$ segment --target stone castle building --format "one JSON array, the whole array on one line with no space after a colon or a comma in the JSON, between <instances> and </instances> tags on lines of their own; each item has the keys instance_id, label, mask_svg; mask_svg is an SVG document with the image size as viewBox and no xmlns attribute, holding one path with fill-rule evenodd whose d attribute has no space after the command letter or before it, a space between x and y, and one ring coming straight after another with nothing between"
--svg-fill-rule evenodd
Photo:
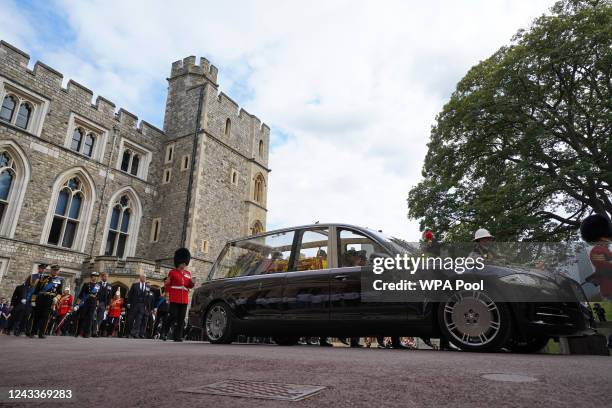
<instances>
[{"instance_id":1,"label":"stone castle building","mask_svg":"<svg viewBox=\"0 0 612 408\"><path fill-rule=\"evenodd\" d=\"M141 271L145 272L153 285L159 285L171 266L174 249L183 246L190 248L193 259L191 268L201 283L225 242L230 239L263 231L266 224L266 206L270 128L218 90L217 68L203 58L188 57L173 63L169 77L163 131L155 127L100 96L92 103L93 92L70 79L63 89L63 75L39 61L29 70L29 55L2 40L0 49L0 295L10 297L15 286L23 282L39 262L58 263L70 287L79 286L92 270L110 273L109 281L125 290Z\"/></svg>"}]
</instances>

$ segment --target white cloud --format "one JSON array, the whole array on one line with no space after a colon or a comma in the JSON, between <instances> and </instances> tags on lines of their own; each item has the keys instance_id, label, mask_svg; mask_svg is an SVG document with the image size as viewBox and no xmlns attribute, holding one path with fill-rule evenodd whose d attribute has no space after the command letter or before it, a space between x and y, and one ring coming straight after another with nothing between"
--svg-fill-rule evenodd
<instances>
[{"instance_id":1,"label":"white cloud","mask_svg":"<svg viewBox=\"0 0 612 408\"><path fill-rule=\"evenodd\" d=\"M418 182L431 124L460 78L473 65L507 43L512 35L554 4L552 0L527 2L503 1L440 1L418 2L394 1L331 1L309 2L265 1L226 2L64 1L56 3L73 34L71 41L61 44L47 44L44 32L36 32L35 26L16 37L21 43L36 44L42 60L145 119L161 125L164 83L171 62L188 55L204 55L220 68L221 87L246 102L245 108L273 126L273 137L288 133L288 140L275 144L270 157L269 228L321 221L340 221L369 226L413 240L419 237L417 223L406 220L406 195L410 187ZM1 36L18 28L0 29Z\"/></svg>"}]
</instances>

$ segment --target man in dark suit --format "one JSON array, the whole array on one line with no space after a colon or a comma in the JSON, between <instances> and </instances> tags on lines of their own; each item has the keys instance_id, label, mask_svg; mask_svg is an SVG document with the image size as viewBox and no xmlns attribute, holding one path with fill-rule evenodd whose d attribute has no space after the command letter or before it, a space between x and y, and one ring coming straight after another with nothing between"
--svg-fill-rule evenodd
<instances>
[{"instance_id":1,"label":"man in dark suit","mask_svg":"<svg viewBox=\"0 0 612 408\"><path fill-rule=\"evenodd\" d=\"M130 321L130 325L131 329L129 337L134 338L145 338L146 328L149 313L150 313L154 296L149 286L146 282L146 278L143 272L141 273L137 282L133 283L127 295L127 299L128 317Z\"/></svg>"},{"instance_id":2,"label":"man in dark suit","mask_svg":"<svg viewBox=\"0 0 612 408\"><path fill-rule=\"evenodd\" d=\"M107 274L102 272L101 277L100 286L100 290L97 297L98 301L96 312L95 330L94 331L93 337L97 337L100 333L100 328L104 320L104 314L108 309L113 296L111 284L107 282Z\"/></svg>"}]
</instances>

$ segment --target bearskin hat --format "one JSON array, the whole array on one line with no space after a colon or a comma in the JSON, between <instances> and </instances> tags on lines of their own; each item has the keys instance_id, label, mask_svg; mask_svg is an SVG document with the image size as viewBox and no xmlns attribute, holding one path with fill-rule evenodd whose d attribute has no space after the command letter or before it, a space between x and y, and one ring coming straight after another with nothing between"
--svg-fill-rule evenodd
<instances>
[{"instance_id":1,"label":"bearskin hat","mask_svg":"<svg viewBox=\"0 0 612 408\"><path fill-rule=\"evenodd\" d=\"M583 220L580 226L580 232L583 240L587 242L594 242L598 241L601 237L612 237L612 226L609 220L605 216L598 214L592 214Z\"/></svg>"},{"instance_id":2,"label":"bearskin hat","mask_svg":"<svg viewBox=\"0 0 612 408\"><path fill-rule=\"evenodd\" d=\"M186 248L180 248L175 251L174 258L174 263L175 267L179 267L179 264L183 263L187 265L189 264L191 259L191 255L188 249Z\"/></svg>"}]
</instances>

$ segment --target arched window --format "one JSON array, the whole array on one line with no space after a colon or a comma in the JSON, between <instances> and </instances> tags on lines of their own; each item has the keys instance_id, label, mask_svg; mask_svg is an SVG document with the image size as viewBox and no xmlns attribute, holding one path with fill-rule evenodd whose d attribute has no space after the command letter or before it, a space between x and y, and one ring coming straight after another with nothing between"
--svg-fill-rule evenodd
<instances>
[{"instance_id":1,"label":"arched window","mask_svg":"<svg viewBox=\"0 0 612 408\"><path fill-rule=\"evenodd\" d=\"M254 188L254 201L258 203L263 204L264 198L265 185L265 181L262 175L258 174L255 179Z\"/></svg>"},{"instance_id":2,"label":"arched window","mask_svg":"<svg viewBox=\"0 0 612 408\"><path fill-rule=\"evenodd\" d=\"M83 251L85 247L91 216L96 198L94 182L86 171L82 168L78 167L66 171L59 176L54 183L52 196L49 205L49 210L41 238L41 244L53 245L78 251Z\"/></svg>"},{"instance_id":3,"label":"arched window","mask_svg":"<svg viewBox=\"0 0 612 408\"><path fill-rule=\"evenodd\" d=\"M259 220L256 220L253 224L251 228L251 233L252 235L256 235L264 232L264 228L262 224Z\"/></svg>"},{"instance_id":4,"label":"arched window","mask_svg":"<svg viewBox=\"0 0 612 408\"><path fill-rule=\"evenodd\" d=\"M139 199L134 190L130 187L126 187L114 193L111 198L106 220L102 245L99 252L107 256L115 256L121 258L134 256L138 239L138 235L142 211L142 207Z\"/></svg>"},{"instance_id":5,"label":"arched window","mask_svg":"<svg viewBox=\"0 0 612 408\"><path fill-rule=\"evenodd\" d=\"M7 151L0 152L0 225L4 219L4 216L7 211L9 204L9 198L16 174L14 161Z\"/></svg>"},{"instance_id":6,"label":"arched window","mask_svg":"<svg viewBox=\"0 0 612 408\"><path fill-rule=\"evenodd\" d=\"M129 168L131 162L131 158L132 154L130 150L125 150L123 154L121 165L121 170L127 172Z\"/></svg>"},{"instance_id":7,"label":"arched window","mask_svg":"<svg viewBox=\"0 0 612 408\"><path fill-rule=\"evenodd\" d=\"M15 231L30 175L30 168L25 155L17 143L10 140L0 141L0 236L7 236L12 239Z\"/></svg>"},{"instance_id":8,"label":"arched window","mask_svg":"<svg viewBox=\"0 0 612 408\"><path fill-rule=\"evenodd\" d=\"M80 128L76 128L73 133L71 144L71 149L77 152L80 152L83 138L83 130Z\"/></svg>"},{"instance_id":9,"label":"arched window","mask_svg":"<svg viewBox=\"0 0 612 408\"><path fill-rule=\"evenodd\" d=\"M138 154L134 154L132 158L132 165L131 163L130 173L135 176L139 173L138 172L140 161L140 157Z\"/></svg>"},{"instance_id":10,"label":"arched window","mask_svg":"<svg viewBox=\"0 0 612 408\"><path fill-rule=\"evenodd\" d=\"M10 122L12 119L16 104L16 100L13 96L9 95L4 98L2 106L0 109L0 119Z\"/></svg>"},{"instance_id":11,"label":"arched window","mask_svg":"<svg viewBox=\"0 0 612 408\"><path fill-rule=\"evenodd\" d=\"M231 121L228 117L225 124L225 132L224 130L225 136L230 136L231 132Z\"/></svg>"},{"instance_id":12,"label":"arched window","mask_svg":"<svg viewBox=\"0 0 612 408\"><path fill-rule=\"evenodd\" d=\"M262 158L264 155L264 144L263 140L260 140L259 143L258 149L260 158Z\"/></svg>"},{"instance_id":13,"label":"arched window","mask_svg":"<svg viewBox=\"0 0 612 408\"><path fill-rule=\"evenodd\" d=\"M73 248L77 232L81 222L82 209L84 198L84 194L82 190L82 182L79 177L72 177L62 187L58 195L55 211L48 238L47 243L53 245L60 246L66 248Z\"/></svg>"},{"instance_id":14,"label":"arched window","mask_svg":"<svg viewBox=\"0 0 612 408\"><path fill-rule=\"evenodd\" d=\"M23 129L27 129L29 124L32 111L32 106L27 102L25 102L20 105L15 123L16 126Z\"/></svg>"},{"instance_id":15,"label":"arched window","mask_svg":"<svg viewBox=\"0 0 612 408\"><path fill-rule=\"evenodd\" d=\"M89 157L92 157L94 150L95 141L95 137L92 133L88 133L86 137L85 138L83 150L83 154L84 154Z\"/></svg>"},{"instance_id":16,"label":"arched window","mask_svg":"<svg viewBox=\"0 0 612 408\"><path fill-rule=\"evenodd\" d=\"M132 213L130 206L131 204L129 197L127 195L123 195L112 207L111 216L107 238L105 251L105 255L110 256L116 256L121 258L124 256L126 244L128 237L131 213Z\"/></svg>"},{"instance_id":17,"label":"arched window","mask_svg":"<svg viewBox=\"0 0 612 408\"><path fill-rule=\"evenodd\" d=\"M122 171L129 173L135 176L138 176L138 172L140 164L140 155L131 151L131 150L126 149L123 154L122 158L121 167L120 167Z\"/></svg>"}]
</instances>

